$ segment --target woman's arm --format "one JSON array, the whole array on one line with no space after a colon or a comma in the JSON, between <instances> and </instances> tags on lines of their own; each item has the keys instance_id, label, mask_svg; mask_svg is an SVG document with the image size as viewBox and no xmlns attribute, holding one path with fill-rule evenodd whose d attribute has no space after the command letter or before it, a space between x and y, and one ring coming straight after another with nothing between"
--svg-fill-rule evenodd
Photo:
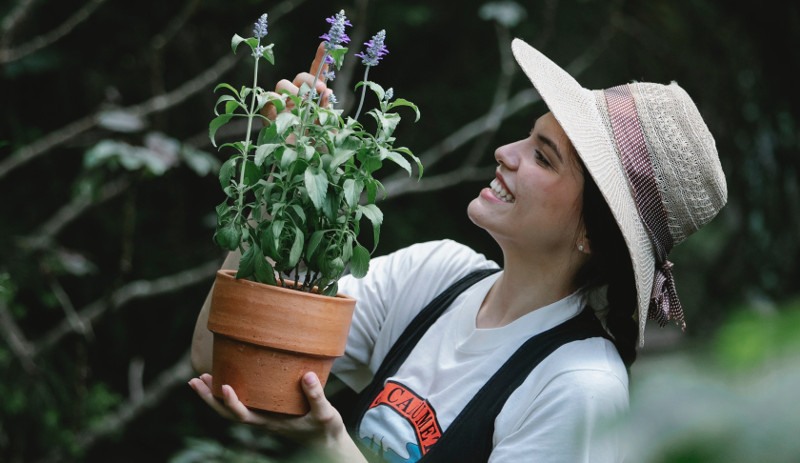
<instances>
[{"instance_id":1,"label":"woman's arm","mask_svg":"<svg viewBox=\"0 0 800 463\"><path fill-rule=\"evenodd\" d=\"M202 306L202 307L197 319L192 339L191 352L191 360L192 366L198 374L211 373L213 338L212 333L208 330L207 325L211 300L213 289L213 284ZM230 270L234 270L238 267L238 263L241 258L241 254L239 250L228 253L222 265L221 269Z\"/></svg>"}]
</instances>

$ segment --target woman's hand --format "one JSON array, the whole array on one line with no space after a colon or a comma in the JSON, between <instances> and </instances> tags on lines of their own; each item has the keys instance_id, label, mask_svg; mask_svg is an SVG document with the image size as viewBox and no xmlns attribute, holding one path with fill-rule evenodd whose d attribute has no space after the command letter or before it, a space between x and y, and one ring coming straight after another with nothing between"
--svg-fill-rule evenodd
<instances>
[{"instance_id":1,"label":"woman's hand","mask_svg":"<svg viewBox=\"0 0 800 463\"><path fill-rule=\"evenodd\" d=\"M347 432L340 413L332 406L325 396L322 385L315 373L309 371L301 379L302 388L310 404L310 411L305 415L297 417L256 412L249 409L240 401L232 387L228 385L222 385L223 400L219 401L211 392L213 377L207 373L189 381L189 384L202 399L221 416L230 420L260 427L272 432L286 436L303 443L320 447L332 452L332 457L344 462L367 462L364 458Z\"/></svg>"},{"instance_id":2,"label":"woman's hand","mask_svg":"<svg viewBox=\"0 0 800 463\"><path fill-rule=\"evenodd\" d=\"M247 408L238 398L232 387L228 385L222 385L223 398L221 402L212 395L212 375L204 374L189 381L189 384L203 400L221 416L230 420L261 427L273 432L286 436L305 443L315 443L335 440L341 434L346 432L341 415L330 403L325 396L322 386L315 373L309 372L301 380L302 388L310 404L310 410L306 415L295 417L284 415L256 412Z\"/></svg>"},{"instance_id":3,"label":"woman's hand","mask_svg":"<svg viewBox=\"0 0 800 463\"><path fill-rule=\"evenodd\" d=\"M316 55L309 72L303 72L296 75L292 82L284 79L276 83L275 92L279 92L284 89L295 95L299 92L299 88L305 83L309 88L313 85L317 73L325 55L325 46L322 42L317 49ZM324 107L328 104L328 100L332 90L328 89L326 85L325 73L330 65L324 64L316 83L315 87L318 94L322 96L318 106ZM267 104L261 112L270 120L275 120L277 114L275 106L271 104ZM291 110L294 106L291 100L287 100L286 110Z\"/></svg>"}]
</instances>

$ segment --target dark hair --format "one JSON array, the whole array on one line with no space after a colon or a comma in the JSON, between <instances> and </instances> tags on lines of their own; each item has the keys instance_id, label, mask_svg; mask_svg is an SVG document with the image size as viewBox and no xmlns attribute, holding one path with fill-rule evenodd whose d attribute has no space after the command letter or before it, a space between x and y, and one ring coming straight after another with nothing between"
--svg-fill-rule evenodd
<instances>
[{"instance_id":1,"label":"dark hair","mask_svg":"<svg viewBox=\"0 0 800 463\"><path fill-rule=\"evenodd\" d=\"M637 306L635 282L630 256L620 230L605 200L588 171L582 166L584 174L583 205L582 217L591 251L590 260L581 268L576 277L576 284L590 289L608 285L607 293L608 307L606 326L613 338L618 352L626 367L630 367L636 359L636 347L638 336L638 324L635 317Z\"/></svg>"}]
</instances>

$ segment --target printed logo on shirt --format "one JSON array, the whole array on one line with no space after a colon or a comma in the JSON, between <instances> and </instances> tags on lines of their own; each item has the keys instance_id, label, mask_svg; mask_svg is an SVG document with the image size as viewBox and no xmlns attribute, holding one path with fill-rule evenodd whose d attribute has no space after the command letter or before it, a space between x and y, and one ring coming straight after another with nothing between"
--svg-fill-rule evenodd
<instances>
[{"instance_id":1,"label":"printed logo on shirt","mask_svg":"<svg viewBox=\"0 0 800 463\"><path fill-rule=\"evenodd\" d=\"M401 383L389 380L382 391L376 396L363 418L359 430L359 436L364 444L389 463L406 463L418 461L440 439L442 432L435 411L429 402Z\"/></svg>"}]
</instances>

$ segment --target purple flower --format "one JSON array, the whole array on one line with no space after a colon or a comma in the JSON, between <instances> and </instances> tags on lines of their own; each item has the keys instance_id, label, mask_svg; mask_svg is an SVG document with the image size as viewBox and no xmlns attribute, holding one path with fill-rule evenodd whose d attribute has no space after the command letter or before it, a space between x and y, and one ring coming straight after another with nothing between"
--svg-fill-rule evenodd
<instances>
[{"instance_id":1,"label":"purple flower","mask_svg":"<svg viewBox=\"0 0 800 463\"><path fill-rule=\"evenodd\" d=\"M375 35L374 35L370 41L363 44L368 48L363 52L354 56L362 58L362 63L367 66L376 66L383 57L389 52L384 43L386 34L385 35L385 30L382 30Z\"/></svg>"},{"instance_id":2,"label":"purple flower","mask_svg":"<svg viewBox=\"0 0 800 463\"><path fill-rule=\"evenodd\" d=\"M261 45L257 45L253 50L253 57L257 58L261 58L263 54L266 49L266 47Z\"/></svg>"},{"instance_id":3,"label":"purple flower","mask_svg":"<svg viewBox=\"0 0 800 463\"><path fill-rule=\"evenodd\" d=\"M345 32L345 26L349 26L352 27L352 25L346 17L344 10L342 10L334 16L326 18L326 22L330 23L331 25L329 32L319 37L325 40L326 49L331 50L336 49L341 43L349 43L350 39Z\"/></svg>"},{"instance_id":4,"label":"purple flower","mask_svg":"<svg viewBox=\"0 0 800 463\"><path fill-rule=\"evenodd\" d=\"M336 75L334 71L329 70L322 73L323 76L327 81L331 81L335 79L336 77Z\"/></svg>"},{"instance_id":5,"label":"purple flower","mask_svg":"<svg viewBox=\"0 0 800 463\"><path fill-rule=\"evenodd\" d=\"M266 13L261 15L261 16L255 24L255 27L253 31L254 37L259 39L264 37L268 34L267 29L267 19L268 15Z\"/></svg>"}]
</instances>

